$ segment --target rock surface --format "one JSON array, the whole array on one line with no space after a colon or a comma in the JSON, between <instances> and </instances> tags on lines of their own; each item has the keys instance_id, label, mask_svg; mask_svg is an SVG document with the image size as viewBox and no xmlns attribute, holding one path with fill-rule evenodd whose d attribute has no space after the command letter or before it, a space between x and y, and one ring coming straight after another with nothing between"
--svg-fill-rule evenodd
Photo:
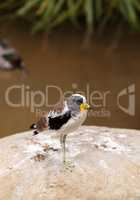
<instances>
[{"instance_id":1,"label":"rock surface","mask_svg":"<svg viewBox=\"0 0 140 200\"><path fill-rule=\"evenodd\" d=\"M123 129L113 129L104 127L82 126L77 132L70 134L67 139L67 160L72 163L65 167L62 161L62 153L58 138L54 137L54 133L45 132L33 137L31 131L10 136L0 140L0 200L140 200L140 131Z\"/></svg>"}]
</instances>

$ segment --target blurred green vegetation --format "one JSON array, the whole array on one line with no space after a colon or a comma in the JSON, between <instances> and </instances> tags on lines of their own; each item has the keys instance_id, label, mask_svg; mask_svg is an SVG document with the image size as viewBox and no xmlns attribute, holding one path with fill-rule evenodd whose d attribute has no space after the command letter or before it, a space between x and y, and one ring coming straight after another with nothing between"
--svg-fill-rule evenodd
<instances>
[{"instance_id":1,"label":"blurred green vegetation","mask_svg":"<svg viewBox=\"0 0 140 200\"><path fill-rule=\"evenodd\" d=\"M8 19L9 20L21 19L26 20L32 24L32 32L44 31L48 31L68 21L72 22L75 26L84 21L87 31L90 33L98 28L102 24L107 25L110 23L118 23L122 22L126 23L133 29L139 30L140 24L140 0L5 0L0 2L0 20L4 20Z\"/></svg>"}]
</instances>

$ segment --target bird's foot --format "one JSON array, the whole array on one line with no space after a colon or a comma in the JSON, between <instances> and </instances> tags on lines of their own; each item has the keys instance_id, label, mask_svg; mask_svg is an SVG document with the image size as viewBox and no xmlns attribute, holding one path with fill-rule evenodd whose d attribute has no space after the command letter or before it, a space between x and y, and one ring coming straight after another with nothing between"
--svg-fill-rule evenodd
<instances>
[{"instance_id":1,"label":"bird's foot","mask_svg":"<svg viewBox=\"0 0 140 200\"><path fill-rule=\"evenodd\" d=\"M75 166L73 162L71 161L63 161L63 163L64 169L72 172L72 170L73 170Z\"/></svg>"}]
</instances>

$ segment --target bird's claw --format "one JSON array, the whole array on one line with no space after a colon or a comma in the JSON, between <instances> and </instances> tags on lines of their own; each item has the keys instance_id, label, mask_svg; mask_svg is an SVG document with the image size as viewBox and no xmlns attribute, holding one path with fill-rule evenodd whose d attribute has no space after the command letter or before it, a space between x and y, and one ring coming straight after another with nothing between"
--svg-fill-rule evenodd
<instances>
[{"instance_id":1,"label":"bird's claw","mask_svg":"<svg viewBox=\"0 0 140 200\"><path fill-rule=\"evenodd\" d=\"M71 161L65 161L64 159L63 163L64 169L72 172L72 171L75 166L73 162Z\"/></svg>"}]
</instances>

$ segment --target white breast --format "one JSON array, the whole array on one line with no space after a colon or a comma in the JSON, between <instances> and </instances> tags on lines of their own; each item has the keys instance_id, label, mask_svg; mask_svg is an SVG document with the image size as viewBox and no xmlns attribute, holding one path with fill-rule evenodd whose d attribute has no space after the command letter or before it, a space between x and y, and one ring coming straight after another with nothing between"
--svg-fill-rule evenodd
<instances>
[{"instance_id":1,"label":"white breast","mask_svg":"<svg viewBox=\"0 0 140 200\"><path fill-rule=\"evenodd\" d=\"M87 117L87 111L84 111L80 112L77 116L73 117L70 119L69 120L66 124L63 125L59 131L59 132L63 132L63 133L67 134L71 132L73 132L83 124Z\"/></svg>"}]
</instances>

